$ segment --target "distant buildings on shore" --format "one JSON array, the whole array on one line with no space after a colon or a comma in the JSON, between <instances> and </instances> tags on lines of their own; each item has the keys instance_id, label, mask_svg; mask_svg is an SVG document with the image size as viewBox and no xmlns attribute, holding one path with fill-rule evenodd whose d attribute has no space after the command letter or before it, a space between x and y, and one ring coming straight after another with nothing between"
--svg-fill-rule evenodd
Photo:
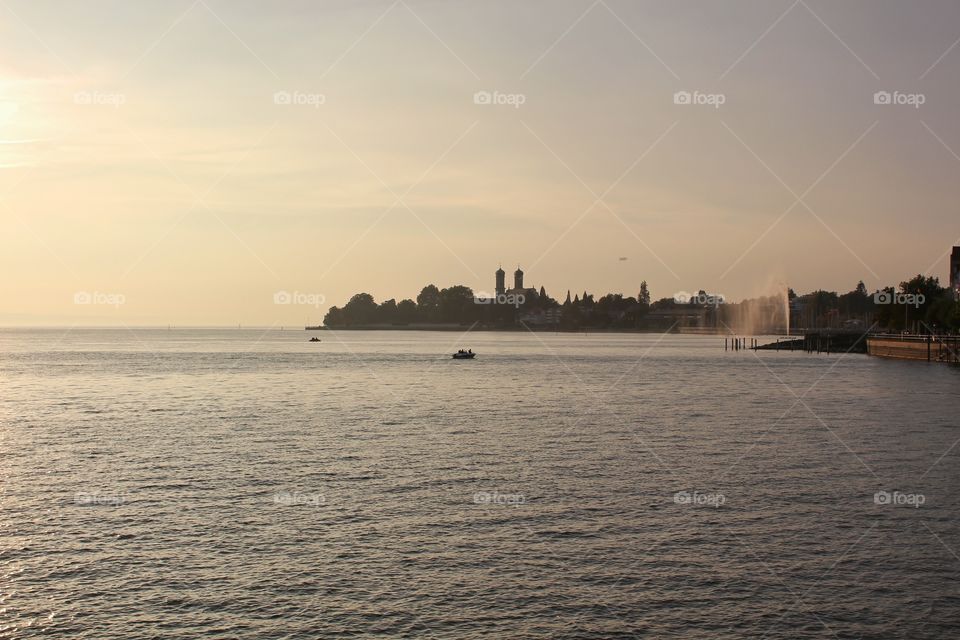
<instances>
[{"instance_id":1,"label":"distant buildings on shore","mask_svg":"<svg viewBox=\"0 0 960 640\"><path fill-rule=\"evenodd\" d=\"M934 303L945 298L960 303L960 246L951 248L948 281L939 286L936 279L919 276L900 284L901 294L924 292L929 307L921 303L914 309L892 311L897 287L884 287L871 294L862 281L847 294L820 290L798 296L786 287L769 295L732 303L702 290L696 295L682 295L651 301L644 284L637 298L624 297L618 294L609 294L597 300L585 292L582 298L571 299L568 291L566 301L553 300L543 290L524 286L524 272L518 267L514 274L513 288L506 288L506 272L500 267L495 274L495 288L498 297L514 295L525 302L518 306L512 321L522 325L573 329L591 327L708 332L736 329L753 333L782 333L794 328L838 328L861 331L875 324L896 330L900 324L927 322L930 326L948 327L955 324L944 311L933 309ZM511 321L506 315L500 315L500 321Z\"/></svg>"},{"instance_id":2,"label":"distant buildings on shore","mask_svg":"<svg viewBox=\"0 0 960 640\"><path fill-rule=\"evenodd\" d=\"M573 297L568 289L565 299L550 297L542 285L539 289L525 284L523 271L518 264L509 289L502 266L495 271L494 296L460 284L441 289L430 283L413 299L377 301L368 293L356 293L343 308L331 307L324 318L324 326L358 328L391 327L454 327L471 325L489 328L552 328L565 331L594 329L711 332L735 331L751 334L789 332L795 330L828 328L858 330L876 327L889 332L926 327L936 331L960 331L960 246L952 247L946 283L940 277L917 275L896 285L875 289L872 294L863 281L846 293L818 290L798 295L784 283L763 296L730 302L722 294L676 292L673 296L653 300L646 282L642 280L636 297L613 292L597 297L586 292Z\"/></svg>"}]
</instances>

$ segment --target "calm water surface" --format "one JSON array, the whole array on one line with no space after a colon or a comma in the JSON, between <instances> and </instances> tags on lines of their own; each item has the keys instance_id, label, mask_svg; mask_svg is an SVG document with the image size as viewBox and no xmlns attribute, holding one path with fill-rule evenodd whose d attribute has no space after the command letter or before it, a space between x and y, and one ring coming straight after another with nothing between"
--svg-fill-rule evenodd
<instances>
[{"instance_id":1,"label":"calm water surface","mask_svg":"<svg viewBox=\"0 0 960 640\"><path fill-rule=\"evenodd\" d=\"M274 330L0 329L0 638L771 638L955 638L960 628L960 394L960 370L946 366L798 353L725 353L718 337L501 333L323 332L320 345L305 342L312 333ZM462 345L480 353L475 361L452 361L448 353Z\"/></svg>"}]
</instances>

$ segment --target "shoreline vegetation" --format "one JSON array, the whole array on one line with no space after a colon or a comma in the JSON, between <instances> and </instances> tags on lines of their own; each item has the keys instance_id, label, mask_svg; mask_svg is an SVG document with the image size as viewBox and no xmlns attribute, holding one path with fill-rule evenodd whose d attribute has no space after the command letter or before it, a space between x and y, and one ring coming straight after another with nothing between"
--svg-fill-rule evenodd
<instances>
[{"instance_id":1,"label":"shoreline vegetation","mask_svg":"<svg viewBox=\"0 0 960 640\"><path fill-rule=\"evenodd\" d=\"M538 331L585 334L590 333L664 333L662 329L622 328L611 327L599 328L593 328L565 329L552 326L489 326L477 324L473 329L470 325L436 323L438 324L411 324L407 325L385 324L356 325L332 327L322 325L305 327L310 331L443 331L504 332L515 332ZM700 334L714 334L714 331L681 331L681 333Z\"/></svg>"},{"instance_id":2,"label":"shoreline vegetation","mask_svg":"<svg viewBox=\"0 0 960 640\"><path fill-rule=\"evenodd\" d=\"M785 287L781 292L731 303L721 295L701 290L694 294L682 292L652 302L647 282L642 282L635 298L612 292L598 298L586 291L572 296L568 290L562 303L548 295L544 288L502 291L493 296L474 291L463 284L441 289L432 284L425 286L416 299L388 300L378 303L370 293L355 293L343 307L332 306L324 317L323 324L306 329L319 330L521 331L659 333L670 331L680 333L767 335L822 329L926 333L953 333L960 330L960 305L955 292L940 285L939 278L918 275L895 286L869 292L862 280L847 294L820 290L800 295Z\"/></svg>"}]
</instances>

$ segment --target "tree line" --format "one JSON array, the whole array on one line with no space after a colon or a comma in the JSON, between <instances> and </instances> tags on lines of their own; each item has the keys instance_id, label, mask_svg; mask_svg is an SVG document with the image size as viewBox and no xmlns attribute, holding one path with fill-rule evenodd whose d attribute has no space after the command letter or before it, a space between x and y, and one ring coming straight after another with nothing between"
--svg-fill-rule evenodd
<instances>
[{"instance_id":1,"label":"tree line","mask_svg":"<svg viewBox=\"0 0 960 640\"><path fill-rule=\"evenodd\" d=\"M960 306L951 289L940 285L939 278L920 274L901 282L897 287L889 286L870 293L861 280L851 292L843 294L819 290L799 297L790 290L790 298L799 308L799 326L810 328L835 327L854 321L860 321L868 329L873 325L877 330L898 331L908 330L919 333L944 332L955 332L960 330Z\"/></svg>"},{"instance_id":2,"label":"tree line","mask_svg":"<svg viewBox=\"0 0 960 640\"><path fill-rule=\"evenodd\" d=\"M581 326L610 326L634 327L650 309L650 296L646 282L642 282L637 297L625 297L621 294L608 294L597 299L586 291L571 298L570 291L562 303L547 294L544 288L529 291L521 300L511 298L508 303L476 295L470 287L457 285L441 289L432 284L424 287L415 299L387 300L378 304L370 293L357 293L342 307L332 306L324 318L324 325L330 327L348 327L382 325L439 324L469 325L475 323L494 326L516 325L524 319L538 320L540 316L555 318L561 328L577 328Z\"/></svg>"},{"instance_id":3,"label":"tree line","mask_svg":"<svg viewBox=\"0 0 960 640\"><path fill-rule=\"evenodd\" d=\"M478 297L469 286L457 285L442 289L433 284L423 287L416 299L388 300L378 303L370 293L356 293L343 307L331 306L324 319L324 325L331 328L422 325L478 325L487 327L548 326L563 330L598 329L653 329L670 327L671 313L680 318L687 312L704 319L704 326L722 326L720 322L730 322L752 308L777 308L783 305L783 295L748 299L734 304L702 291L688 300L667 297L653 301L645 280L634 297L612 292L599 297L585 291L571 297L569 290L561 303L543 289L529 291L523 300L506 304ZM894 331L908 330L922 332L960 330L960 307L951 290L940 285L938 278L918 275L893 287L887 287L870 293L862 281L847 293L819 290L800 295L788 289L790 324L795 328L857 328Z\"/></svg>"}]
</instances>

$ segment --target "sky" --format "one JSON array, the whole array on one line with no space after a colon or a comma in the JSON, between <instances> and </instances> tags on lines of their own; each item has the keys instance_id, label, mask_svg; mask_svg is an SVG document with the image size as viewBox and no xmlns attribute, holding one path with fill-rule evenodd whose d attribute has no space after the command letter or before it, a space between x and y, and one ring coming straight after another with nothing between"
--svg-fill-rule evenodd
<instances>
[{"instance_id":1,"label":"sky","mask_svg":"<svg viewBox=\"0 0 960 640\"><path fill-rule=\"evenodd\" d=\"M732 300L769 293L785 283L800 293L816 289L849 291L862 279L871 291L925 272L945 280L949 249L960 242L958 191L960 171L960 5L952 1L792 0L653 2L630 0L333 0L323 1L171 0L166 2L1 0L0 19L0 325L230 325L301 326L362 290L381 300L414 298L425 284L492 290L495 269L523 267L527 282L562 300L568 290L635 295L646 279L654 299L703 288Z\"/></svg>"}]
</instances>

